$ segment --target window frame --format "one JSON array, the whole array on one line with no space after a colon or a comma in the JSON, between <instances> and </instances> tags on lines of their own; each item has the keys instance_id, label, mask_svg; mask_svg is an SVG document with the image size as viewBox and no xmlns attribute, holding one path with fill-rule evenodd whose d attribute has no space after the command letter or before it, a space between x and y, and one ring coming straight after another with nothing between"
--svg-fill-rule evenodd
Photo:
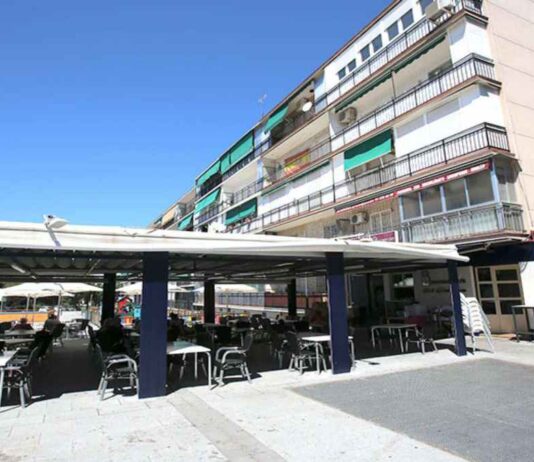
<instances>
[{"instance_id":1,"label":"window frame","mask_svg":"<svg viewBox=\"0 0 534 462\"><path fill-rule=\"evenodd\" d=\"M368 44L365 46L359 51L360 57L362 61L363 62L367 61L371 56L371 49L370 44ZM367 54L367 57L364 57L364 54Z\"/></svg>"},{"instance_id":2,"label":"window frame","mask_svg":"<svg viewBox=\"0 0 534 462\"><path fill-rule=\"evenodd\" d=\"M395 21L386 29L387 37L388 35L388 40L389 42L393 41L396 37L398 37L400 33L399 22L400 21ZM389 32L393 29L394 27L396 32L393 35Z\"/></svg>"},{"instance_id":3,"label":"window frame","mask_svg":"<svg viewBox=\"0 0 534 462\"><path fill-rule=\"evenodd\" d=\"M383 41L382 34L378 34L370 43L371 43L371 47L373 51L373 54L375 54L379 52L383 47L384 45ZM379 45L377 46L375 46L375 42L379 43Z\"/></svg>"},{"instance_id":4,"label":"window frame","mask_svg":"<svg viewBox=\"0 0 534 462\"><path fill-rule=\"evenodd\" d=\"M408 30L414 23L414 16L413 11L414 10L410 9L408 11L401 16L400 21L402 25L404 31ZM409 18L409 22L406 24L405 18Z\"/></svg>"}]
</instances>

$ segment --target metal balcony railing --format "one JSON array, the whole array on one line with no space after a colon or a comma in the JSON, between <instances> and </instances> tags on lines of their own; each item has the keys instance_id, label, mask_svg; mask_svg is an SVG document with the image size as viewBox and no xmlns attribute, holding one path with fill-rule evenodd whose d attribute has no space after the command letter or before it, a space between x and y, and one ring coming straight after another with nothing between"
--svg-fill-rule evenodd
<instances>
[{"instance_id":1,"label":"metal balcony railing","mask_svg":"<svg viewBox=\"0 0 534 462\"><path fill-rule=\"evenodd\" d=\"M234 228L232 232L252 232L265 227L345 200L351 196L356 197L363 192L390 184L394 181L406 178L425 169L440 165L446 164L450 161L486 148L510 151L505 128L489 124L482 124L423 148L391 161L378 168L366 172L338 183L298 200L277 208Z\"/></svg>"},{"instance_id":2,"label":"metal balcony railing","mask_svg":"<svg viewBox=\"0 0 534 462\"><path fill-rule=\"evenodd\" d=\"M264 181L262 177L261 179L255 181L251 183L243 188L232 194L232 205L240 202L260 191L263 189Z\"/></svg>"},{"instance_id":3,"label":"metal balcony railing","mask_svg":"<svg viewBox=\"0 0 534 462\"><path fill-rule=\"evenodd\" d=\"M467 238L472 236L506 231L517 232L523 232L524 228L522 216L522 209L519 205L499 203L455 212L451 212L435 216L411 221L401 225L401 232L402 240L406 242L441 242L449 240Z\"/></svg>"},{"instance_id":4,"label":"metal balcony railing","mask_svg":"<svg viewBox=\"0 0 534 462\"><path fill-rule=\"evenodd\" d=\"M423 39L453 16L463 10L467 10L477 14L482 14L481 5L482 2L478 0L460 0L449 14L435 22L430 20L425 17L402 34L346 77L341 82L319 98L315 104L314 112L319 112L325 108L390 62L402 53Z\"/></svg>"}]
</instances>

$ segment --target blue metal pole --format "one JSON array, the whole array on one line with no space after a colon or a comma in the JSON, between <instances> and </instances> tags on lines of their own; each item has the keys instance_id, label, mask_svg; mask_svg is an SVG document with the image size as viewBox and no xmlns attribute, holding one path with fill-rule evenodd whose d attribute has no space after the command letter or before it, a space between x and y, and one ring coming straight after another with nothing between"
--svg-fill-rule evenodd
<instances>
[{"instance_id":1,"label":"blue metal pole","mask_svg":"<svg viewBox=\"0 0 534 462\"><path fill-rule=\"evenodd\" d=\"M166 395L167 358L166 354L167 332L167 326L169 259L169 253L157 252L155 253L145 253L143 260L143 280L140 347L139 398L146 398Z\"/></svg>"},{"instance_id":2,"label":"blue metal pole","mask_svg":"<svg viewBox=\"0 0 534 462\"><path fill-rule=\"evenodd\" d=\"M447 260L447 262L450 285L451 300L453 311L453 318L455 338L455 342L456 354L459 356L463 356L467 354L465 337L460 296L460 287L458 277L458 266L456 261Z\"/></svg>"},{"instance_id":3,"label":"blue metal pole","mask_svg":"<svg viewBox=\"0 0 534 462\"><path fill-rule=\"evenodd\" d=\"M296 279L292 279L287 286L287 297L288 319L296 319L297 315L297 298L296 283Z\"/></svg>"},{"instance_id":4,"label":"blue metal pole","mask_svg":"<svg viewBox=\"0 0 534 462\"><path fill-rule=\"evenodd\" d=\"M204 283L204 323L215 323L215 285L213 281L206 280Z\"/></svg>"},{"instance_id":5,"label":"blue metal pole","mask_svg":"<svg viewBox=\"0 0 534 462\"><path fill-rule=\"evenodd\" d=\"M342 253L326 253L327 281L328 300L331 342L332 362L332 369L334 374L350 372L351 366L350 350L348 336L348 319L346 299L345 277L344 268L344 261Z\"/></svg>"},{"instance_id":6,"label":"blue metal pole","mask_svg":"<svg viewBox=\"0 0 534 462\"><path fill-rule=\"evenodd\" d=\"M104 276L102 299L101 323L102 325L105 319L114 317L115 311L115 301L116 279L116 275L113 273L105 273Z\"/></svg>"}]
</instances>

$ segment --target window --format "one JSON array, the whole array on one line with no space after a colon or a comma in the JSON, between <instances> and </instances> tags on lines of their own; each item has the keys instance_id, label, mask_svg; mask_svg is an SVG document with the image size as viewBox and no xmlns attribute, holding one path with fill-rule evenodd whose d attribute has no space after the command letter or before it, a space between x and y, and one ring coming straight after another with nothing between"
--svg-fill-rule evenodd
<instances>
[{"instance_id":1,"label":"window","mask_svg":"<svg viewBox=\"0 0 534 462\"><path fill-rule=\"evenodd\" d=\"M495 170L498 182L500 199L504 202L517 202L517 198L515 188L516 173L512 165L507 160L501 159L495 159Z\"/></svg>"},{"instance_id":2,"label":"window","mask_svg":"<svg viewBox=\"0 0 534 462\"><path fill-rule=\"evenodd\" d=\"M346 70L347 69L343 68L339 70L337 74L340 81L342 79L346 76Z\"/></svg>"},{"instance_id":3,"label":"window","mask_svg":"<svg viewBox=\"0 0 534 462\"><path fill-rule=\"evenodd\" d=\"M477 205L493 201L494 197L491 182L490 171L484 171L467 177L467 187L469 195L469 199L470 205Z\"/></svg>"},{"instance_id":4,"label":"window","mask_svg":"<svg viewBox=\"0 0 534 462\"><path fill-rule=\"evenodd\" d=\"M419 0L419 2L421 9L422 14L424 15L427 7L431 4L433 0Z\"/></svg>"},{"instance_id":5,"label":"window","mask_svg":"<svg viewBox=\"0 0 534 462\"><path fill-rule=\"evenodd\" d=\"M467 207L467 200L465 188L465 184L464 179L460 179L451 182L444 185L444 191L446 203L446 207L447 211L455 210L461 208Z\"/></svg>"},{"instance_id":6,"label":"window","mask_svg":"<svg viewBox=\"0 0 534 462\"><path fill-rule=\"evenodd\" d=\"M409 273L404 273L400 274L393 274L393 300L404 300L413 301L415 298L414 283L414 279L413 274Z\"/></svg>"},{"instance_id":7,"label":"window","mask_svg":"<svg viewBox=\"0 0 534 462\"><path fill-rule=\"evenodd\" d=\"M382 47L383 46L382 37L383 36L379 35L373 39L371 43L372 44L373 52L378 52Z\"/></svg>"},{"instance_id":8,"label":"window","mask_svg":"<svg viewBox=\"0 0 534 462\"><path fill-rule=\"evenodd\" d=\"M421 216L420 204L419 199L419 193L411 193L403 196L402 201L403 219L407 219L416 218Z\"/></svg>"},{"instance_id":9,"label":"window","mask_svg":"<svg viewBox=\"0 0 534 462\"><path fill-rule=\"evenodd\" d=\"M350 61L347 66L348 72L352 72L356 67L356 60L354 59Z\"/></svg>"},{"instance_id":10,"label":"window","mask_svg":"<svg viewBox=\"0 0 534 462\"><path fill-rule=\"evenodd\" d=\"M396 22L387 28L388 40L391 41L399 34L399 31L398 22Z\"/></svg>"},{"instance_id":11,"label":"window","mask_svg":"<svg viewBox=\"0 0 534 462\"><path fill-rule=\"evenodd\" d=\"M370 56L370 46L368 45L361 49L360 54L362 61L362 62L367 60Z\"/></svg>"},{"instance_id":12,"label":"window","mask_svg":"<svg viewBox=\"0 0 534 462\"><path fill-rule=\"evenodd\" d=\"M519 273L517 265L512 265L508 266L484 267L476 268L476 277L478 293L484 313L491 315L512 315L511 307L515 305L519 305L523 303L522 293Z\"/></svg>"},{"instance_id":13,"label":"window","mask_svg":"<svg viewBox=\"0 0 534 462\"><path fill-rule=\"evenodd\" d=\"M370 228L371 233L379 233L391 230L392 221L391 216L392 215L390 210L385 210L383 211L374 213L370 215Z\"/></svg>"},{"instance_id":14,"label":"window","mask_svg":"<svg viewBox=\"0 0 534 462\"><path fill-rule=\"evenodd\" d=\"M422 191L421 196L423 208L423 215L429 215L439 213L443 211L442 207L441 196L441 192L440 187L432 187Z\"/></svg>"},{"instance_id":15,"label":"window","mask_svg":"<svg viewBox=\"0 0 534 462\"><path fill-rule=\"evenodd\" d=\"M403 30L405 30L414 22L413 13L411 9L401 17L401 21L403 28Z\"/></svg>"}]
</instances>

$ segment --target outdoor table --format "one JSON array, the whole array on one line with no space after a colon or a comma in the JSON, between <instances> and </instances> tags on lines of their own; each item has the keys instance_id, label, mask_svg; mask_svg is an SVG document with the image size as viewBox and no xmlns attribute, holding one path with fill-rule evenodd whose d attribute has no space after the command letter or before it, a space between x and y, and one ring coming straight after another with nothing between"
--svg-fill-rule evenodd
<instances>
[{"instance_id":1,"label":"outdoor table","mask_svg":"<svg viewBox=\"0 0 534 462\"><path fill-rule=\"evenodd\" d=\"M315 345L316 357L317 373L320 374L320 365L319 358L320 360L319 345L322 343L331 343L331 336L326 334L312 333L300 333L299 336L301 340L305 342L312 343ZM351 356L352 364L355 365L355 355L353 338L354 337L350 336L348 337L351 351L350 350Z\"/></svg>"},{"instance_id":2,"label":"outdoor table","mask_svg":"<svg viewBox=\"0 0 534 462\"><path fill-rule=\"evenodd\" d=\"M4 380L5 369L9 364L10 361L17 352L15 351L5 351L4 353L0 355L0 408L1 406L2 396Z\"/></svg>"},{"instance_id":3,"label":"outdoor table","mask_svg":"<svg viewBox=\"0 0 534 462\"><path fill-rule=\"evenodd\" d=\"M8 339L3 339L2 341L6 346L7 347L11 347L15 346L16 347L27 344L32 343L34 340L31 338L6 338Z\"/></svg>"},{"instance_id":4,"label":"outdoor table","mask_svg":"<svg viewBox=\"0 0 534 462\"><path fill-rule=\"evenodd\" d=\"M516 341L520 343L520 335L528 336L531 341L534 336L534 332L531 325L528 314L529 310L531 310L534 318L534 306L526 305L515 305L511 307L513 319L513 323L516 336ZM521 332L518 330L517 321L516 317L517 311L522 311L525 315L527 323L528 332Z\"/></svg>"},{"instance_id":5,"label":"outdoor table","mask_svg":"<svg viewBox=\"0 0 534 462\"><path fill-rule=\"evenodd\" d=\"M387 329L391 332L393 330L398 330L399 341L401 353L404 353L403 334L404 329L404 336L409 329L413 329L418 328L416 324L393 323L387 324L375 325L371 327L371 339L373 348L377 347L376 346L375 341L375 331L382 329Z\"/></svg>"},{"instance_id":6,"label":"outdoor table","mask_svg":"<svg viewBox=\"0 0 534 462\"><path fill-rule=\"evenodd\" d=\"M194 354L195 363L194 364L194 371L195 379L198 379L198 354L203 353L207 355L208 361L208 383L210 387L212 383L211 376L211 351L209 348L186 341L176 341L167 344L167 355L183 355L184 358L186 354Z\"/></svg>"},{"instance_id":7,"label":"outdoor table","mask_svg":"<svg viewBox=\"0 0 534 462\"><path fill-rule=\"evenodd\" d=\"M4 332L4 337L9 338L29 337L33 337L35 335L36 331L32 329L24 330L26 329L21 329L17 330L9 330Z\"/></svg>"}]
</instances>

